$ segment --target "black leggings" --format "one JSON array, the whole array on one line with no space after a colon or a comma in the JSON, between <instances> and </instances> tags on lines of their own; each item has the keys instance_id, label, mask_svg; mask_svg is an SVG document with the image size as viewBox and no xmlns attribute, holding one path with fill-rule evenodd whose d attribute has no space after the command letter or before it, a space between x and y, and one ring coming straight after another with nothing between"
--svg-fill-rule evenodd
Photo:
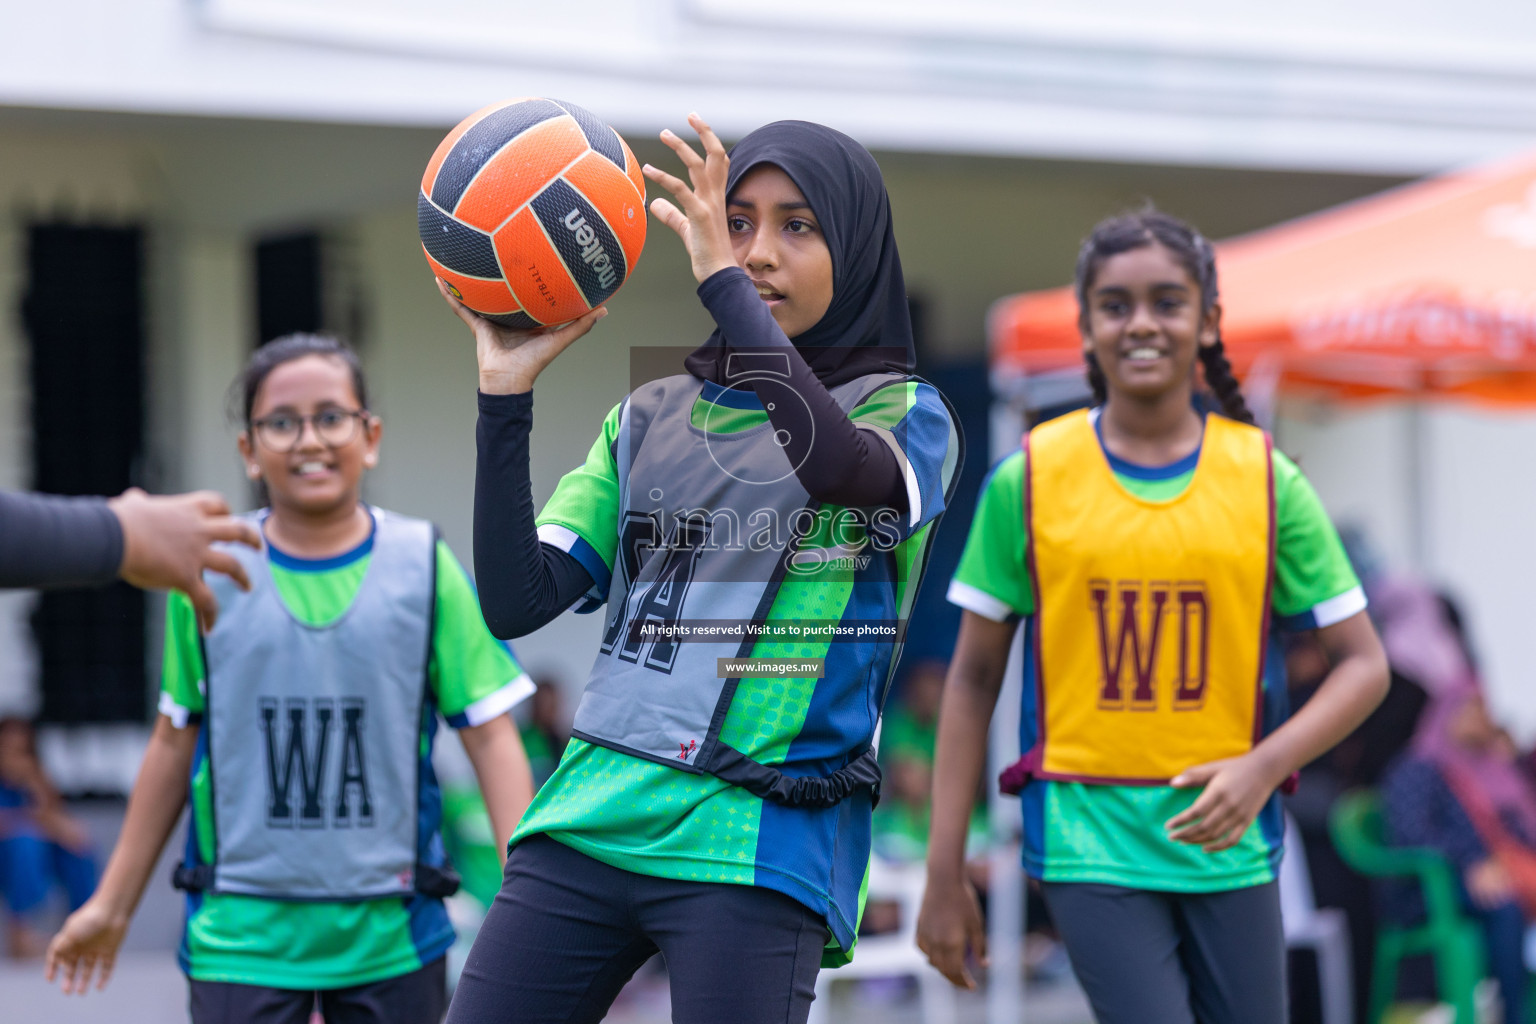
<instances>
[{"instance_id":1,"label":"black leggings","mask_svg":"<svg viewBox=\"0 0 1536 1024\"><path fill-rule=\"evenodd\" d=\"M1147 891L1100 884L1044 882L1042 893L1099 1024L1283 1024L1287 1019L1284 943L1276 882L1223 892L1185 894Z\"/></svg>"},{"instance_id":2,"label":"black leggings","mask_svg":"<svg viewBox=\"0 0 1536 1024\"><path fill-rule=\"evenodd\" d=\"M317 1003L325 1024L427 1024L441 1020L447 999L445 958L441 957L415 971L383 980L345 988L314 991L283 989L234 983L191 980L190 985L190 1013L193 1024L310 1024Z\"/></svg>"},{"instance_id":3,"label":"black leggings","mask_svg":"<svg viewBox=\"0 0 1536 1024\"><path fill-rule=\"evenodd\" d=\"M449 1009L448 1024L578 1024L600 1021L625 983L646 960L660 951L669 970L674 1024L802 1024L807 1019L827 930L823 918L783 893L747 885L681 881L644 876L606 865L542 835L518 843L509 857L502 886L476 938Z\"/></svg>"}]
</instances>

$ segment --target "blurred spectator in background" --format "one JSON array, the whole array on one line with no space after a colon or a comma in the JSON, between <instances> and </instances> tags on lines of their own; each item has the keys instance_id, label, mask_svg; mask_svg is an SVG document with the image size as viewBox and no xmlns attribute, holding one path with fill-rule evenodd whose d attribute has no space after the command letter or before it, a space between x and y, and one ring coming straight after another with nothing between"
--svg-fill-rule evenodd
<instances>
[{"instance_id":1,"label":"blurred spectator in background","mask_svg":"<svg viewBox=\"0 0 1536 1024\"><path fill-rule=\"evenodd\" d=\"M936 743L938 711L948 665L939 660L925 660L913 663L904 674L898 696L883 714L878 750L883 773L880 798L872 819L874 853L886 860L921 864L926 858L931 812L932 774ZM979 799L971 821L968 849L970 878L984 900L987 882L985 797ZM897 927L894 906L870 902L860 929L864 934L891 931Z\"/></svg>"},{"instance_id":2,"label":"blurred spectator in background","mask_svg":"<svg viewBox=\"0 0 1536 1024\"><path fill-rule=\"evenodd\" d=\"M550 777L562 757L570 736L571 721L565 707L562 686L554 679L547 677L535 677L535 694L527 703L527 719L520 719L519 726L522 741L530 763L536 788Z\"/></svg>"},{"instance_id":3,"label":"blurred spectator in background","mask_svg":"<svg viewBox=\"0 0 1536 1024\"><path fill-rule=\"evenodd\" d=\"M942 661L931 659L916 662L906 671L895 707L887 709L884 715L880 743L881 762L890 763L892 759L904 757L917 759L931 766L936 746L938 713L947 667Z\"/></svg>"},{"instance_id":4,"label":"blurred spectator in background","mask_svg":"<svg viewBox=\"0 0 1536 1024\"><path fill-rule=\"evenodd\" d=\"M1481 922L1487 942L1489 966L1501 989L1505 1024L1525 1022L1526 978L1523 950L1527 924L1536 914L1536 789L1518 768L1513 746L1490 715L1475 678L1469 671L1459 684L1446 687L1433 697L1408 753L1391 765L1381 786L1388 834L1395 844L1433 849L1451 861L1462 884L1464 908ZM1419 894L1410 886L1389 889L1387 911L1405 922L1423 916Z\"/></svg>"},{"instance_id":5,"label":"blurred spectator in background","mask_svg":"<svg viewBox=\"0 0 1536 1024\"><path fill-rule=\"evenodd\" d=\"M932 771L936 739L938 709L947 667L941 661L927 660L914 663L905 673L895 705L884 712L878 751L884 775L880 800L873 818L874 848L879 855L893 860L920 861L925 857L929 827Z\"/></svg>"},{"instance_id":6,"label":"blurred spectator in background","mask_svg":"<svg viewBox=\"0 0 1536 1024\"><path fill-rule=\"evenodd\" d=\"M49 924L36 919L48 909L49 899L56 888L62 888L71 911L83 904L96 887L96 868L85 829L65 812L63 802L44 772L36 752L32 723L22 718L4 718L0 720L0 886L7 912L7 954L17 959L40 956L46 947Z\"/></svg>"},{"instance_id":7,"label":"blurred spectator in background","mask_svg":"<svg viewBox=\"0 0 1536 1024\"><path fill-rule=\"evenodd\" d=\"M1339 858L1328 830L1328 817L1338 796L1352 788L1377 786L1390 762L1407 749L1428 699L1426 688L1463 669L1466 662L1457 630L1452 628L1441 601L1427 585L1410 578L1385 575L1361 532L1343 527L1346 548L1369 596L1369 611L1387 650L1391 678L1387 697L1356 731L1300 773L1302 783L1285 801L1304 846L1317 906L1340 908L1347 914L1350 932L1357 1019L1366 1020L1375 943L1377 908L1370 885ZM1287 634L1285 641L1286 674L1292 713L1309 699L1329 669L1327 656L1310 632Z\"/></svg>"}]
</instances>

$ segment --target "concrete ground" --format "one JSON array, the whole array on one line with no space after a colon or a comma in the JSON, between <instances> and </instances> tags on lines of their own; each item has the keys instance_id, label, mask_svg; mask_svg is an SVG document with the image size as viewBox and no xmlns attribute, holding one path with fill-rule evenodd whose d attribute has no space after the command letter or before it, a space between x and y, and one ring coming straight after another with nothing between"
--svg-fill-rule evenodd
<instances>
[{"instance_id":1,"label":"concrete ground","mask_svg":"<svg viewBox=\"0 0 1536 1024\"><path fill-rule=\"evenodd\" d=\"M107 990L67 998L43 981L41 963L0 963L0 1019L10 1024L172 1024L187 1020L187 988L170 951L125 951ZM853 991L851 986L837 987L829 1018L835 1024L921 1024L921 1011L915 992L865 983ZM1023 1024L1091 1024L1092 1019L1076 987L1069 982L1031 988L1015 1020ZM606 1020L615 1024L665 1024L671 1019L664 979L641 979L628 988ZM958 1000L958 1024L983 1024L986 1020L985 994L961 993Z\"/></svg>"},{"instance_id":2,"label":"concrete ground","mask_svg":"<svg viewBox=\"0 0 1536 1024\"><path fill-rule=\"evenodd\" d=\"M68 998L43 981L41 961L15 962L0 959L0 1023L11 1024L170 1024L187 1020L187 984L174 959L182 928L182 896L169 885L170 870L180 855L185 835L178 829L156 869L128 935L108 989ZM922 1018L914 986L897 981L877 980L834 985L830 1016L832 1024L919 1024ZM1032 985L1015 1020L1023 1024L1091 1024L1091 1014L1071 978L1048 985ZM629 985L607 1019L614 1024L665 1024L671 1017L664 973L648 968ZM76 804L72 809L91 833L103 863L119 830L124 806L117 802ZM958 1024L983 1024L987 1018L984 993L958 993Z\"/></svg>"}]
</instances>

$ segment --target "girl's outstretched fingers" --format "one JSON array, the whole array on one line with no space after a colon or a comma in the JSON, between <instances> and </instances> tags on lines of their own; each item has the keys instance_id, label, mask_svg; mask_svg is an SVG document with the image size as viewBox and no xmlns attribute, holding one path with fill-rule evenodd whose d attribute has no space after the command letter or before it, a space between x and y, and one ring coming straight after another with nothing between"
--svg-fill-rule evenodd
<instances>
[{"instance_id":1,"label":"girl's outstretched fingers","mask_svg":"<svg viewBox=\"0 0 1536 1024\"><path fill-rule=\"evenodd\" d=\"M676 204L660 196L651 202L650 209L655 216L675 232L687 243L690 238L690 221L699 215L701 202L694 190L679 178L653 165L647 164L641 169L644 175L670 193L676 199Z\"/></svg>"},{"instance_id":2,"label":"girl's outstretched fingers","mask_svg":"<svg viewBox=\"0 0 1536 1024\"><path fill-rule=\"evenodd\" d=\"M663 129L659 136L660 140L675 153L691 174L705 165L706 159L698 154L691 145L669 129Z\"/></svg>"},{"instance_id":3,"label":"girl's outstretched fingers","mask_svg":"<svg viewBox=\"0 0 1536 1024\"><path fill-rule=\"evenodd\" d=\"M685 242L687 241L688 217L672 203L664 198L658 197L652 200L649 207L653 215L666 226L679 235Z\"/></svg>"},{"instance_id":4,"label":"girl's outstretched fingers","mask_svg":"<svg viewBox=\"0 0 1536 1024\"><path fill-rule=\"evenodd\" d=\"M587 334L597 323L609 314L605 306L599 306L592 309L575 320L552 329L552 341L562 349Z\"/></svg>"},{"instance_id":5,"label":"girl's outstretched fingers","mask_svg":"<svg viewBox=\"0 0 1536 1024\"><path fill-rule=\"evenodd\" d=\"M725 147L711 127L696 111L688 115L688 122L698 134L701 144L705 151L706 161L711 158L718 157L728 162Z\"/></svg>"},{"instance_id":6,"label":"girl's outstretched fingers","mask_svg":"<svg viewBox=\"0 0 1536 1024\"><path fill-rule=\"evenodd\" d=\"M660 196L651 202L649 208L654 216L679 236L688 250L696 279L702 282L714 273L735 265L726 212L726 190L730 161L723 145L708 124L696 114L689 114L689 123L698 132L704 151L702 156L689 144L669 130L664 130L659 137L677 156L687 170L688 181L650 164L642 166L643 175L670 194L672 201Z\"/></svg>"}]
</instances>

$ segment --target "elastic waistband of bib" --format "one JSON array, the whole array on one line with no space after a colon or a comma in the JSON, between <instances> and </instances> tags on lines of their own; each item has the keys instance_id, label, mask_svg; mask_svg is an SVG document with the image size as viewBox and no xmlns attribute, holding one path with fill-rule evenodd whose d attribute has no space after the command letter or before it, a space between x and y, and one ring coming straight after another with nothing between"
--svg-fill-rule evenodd
<instances>
[{"instance_id":1,"label":"elastic waistband of bib","mask_svg":"<svg viewBox=\"0 0 1536 1024\"><path fill-rule=\"evenodd\" d=\"M440 899L457 894L461 884L461 877L450 865L436 866L419 863L414 866L414 891L419 894ZM191 893L205 892L214 888L216 865L208 864L189 865L178 865L172 871L171 882L174 888Z\"/></svg>"},{"instance_id":2,"label":"elastic waistband of bib","mask_svg":"<svg viewBox=\"0 0 1536 1024\"><path fill-rule=\"evenodd\" d=\"M867 750L847 765L829 775L793 778L770 766L761 764L729 746L720 744L707 770L713 775L747 790L760 797L783 805L795 807L830 808L865 788L871 792L873 802L878 803L882 778L882 772L874 751Z\"/></svg>"}]
</instances>

